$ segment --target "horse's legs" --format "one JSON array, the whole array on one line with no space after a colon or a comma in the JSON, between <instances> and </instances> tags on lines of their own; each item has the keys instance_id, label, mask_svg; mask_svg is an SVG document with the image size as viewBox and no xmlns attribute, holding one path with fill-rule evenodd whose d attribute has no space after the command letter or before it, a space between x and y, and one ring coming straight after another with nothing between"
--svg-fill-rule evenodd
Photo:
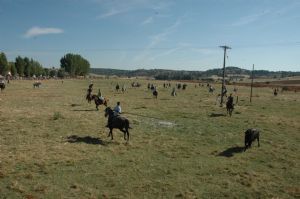
<instances>
[{"instance_id":1,"label":"horse's legs","mask_svg":"<svg viewBox=\"0 0 300 199\"><path fill-rule=\"evenodd\" d=\"M129 141L129 133L128 129L126 129L127 137L127 141Z\"/></svg>"},{"instance_id":2,"label":"horse's legs","mask_svg":"<svg viewBox=\"0 0 300 199\"><path fill-rule=\"evenodd\" d=\"M259 138L259 134L257 138L258 143L258 147L260 147Z\"/></svg>"},{"instance_id":3,"label":"horse's legs","mask_svg":"<svg viewBox=\"0 0 300 199\"><path fill-rule=\"evenodd\" d=\"M124 140L126 140L126 135L127 131L123 129L118 129L124 133Z\"/></svg>"},{"instance_id":4,"label":"horse's legs","mask_svg":"<svg viewBox=\"0 0 300 199\"><path fill-rule=\"evenodd\" d=\"M108 136L109 138L110 136L112 141L113 139L112 129L110 129Z\"/></svg>"}]
</instances>

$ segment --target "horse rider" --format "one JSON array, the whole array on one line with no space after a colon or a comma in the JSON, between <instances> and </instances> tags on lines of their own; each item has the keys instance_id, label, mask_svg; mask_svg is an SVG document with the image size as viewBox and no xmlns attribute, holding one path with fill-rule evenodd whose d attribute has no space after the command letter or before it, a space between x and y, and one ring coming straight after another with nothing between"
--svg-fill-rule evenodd
<instances>
[{"instance_id":1,"label":"horse rider","mask_svg":"<svg viewBox=\"0 0 300 199\"><path fill-rule=\"evenodd\" d=\"M172 96L176 96L176 94L177 96L176 91L174 86L173 89L171 93Z\"/></svg>"},{"instance_id":2,"label":"horse rider","mask_svg":"<svg viewBox=\"0 0 300 199\"><path fill-rule=\"evenodd\" d=\"M93 86L92 82L89 86L89 88L87 90L88 94L91 94L92 92Z\"/></svg>"},{"instance_id":3,"label":"horse rider","mask_svg":"<svg viewBox=\"0 0 300 199\"><path fill-rule=\"evenodd\" d=\"M120 107L120 102L117 102L117 104L115 108L113 109L114 117L120 116L118 115L122 113L121 105ZM112 118L109 117L108 119L108 123L107 123L106 127L109 127L109 123L111 122Z\"/></svg>"},{"instance_id":4,"label":"horse rider","mask_svg":"<svg viewBox=\"0 0 300 199\"><path fill-rule=\"evenodd\" d=\"M97 95L100 101L101 99L103 102L104 98L105 97L103 97L101 92L99 88L98 93Z\"/></svg>"},{"instance_id":5,"label":"horse rider","mask_svg":"<svg viewBox=\"0 0 300 199\"><path fill-rule=\"evenodd\" d=\"M274 93L274 96L277 96L278 92L277 88L275 88L274 91L273 95Z\"/></svg>"},{"instance_id":6,"label":"horse rider","mask_svg":"<svg viewBox=\"0 0 300 199\"><path fill-rule=\"evenodd\" d=\"M117 102L117 104L115 108L113 109L114 113L114 116L120 116L118 115L122 113L121 105L120 107L120 102Z\"/></svg>"},{"instance_id":7,"label":"horse rider","mask_svg":"<svg viewBox=\"0 0 300 199\"><path fill-rule=\"evenodd\" d=\"M227 103L226 104L231 106L232 108L233 106L233 100L234 100L232 95L231 92L227 99Z\"/></svg>"}]
</instances>

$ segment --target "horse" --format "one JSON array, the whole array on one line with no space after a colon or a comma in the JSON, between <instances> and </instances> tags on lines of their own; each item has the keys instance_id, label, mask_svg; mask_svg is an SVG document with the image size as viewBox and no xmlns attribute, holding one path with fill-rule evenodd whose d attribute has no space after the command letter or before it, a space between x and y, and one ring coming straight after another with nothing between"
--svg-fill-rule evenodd
<instances>
[{"instance_id":1,"label":"horse","mask_svg":"<svg viewBox=\"0 0 300 199\"><path fill-rule=\"evenodd\" d=\"M126 92L126 88L123 84L121 91L122 91L122 93Z\"/></svg>"},{"instance_id":2,"label":"horse","mask_svg":"<svg viewBox=\"0 0 300 199\"><path fill-rule=\"evenodd\" d=\"M153 96L157 99L158 94L157 90L154 90L153 92Z\"/></svg>"},{"instance_id":3,"label":"horse","mask_svg":"<svg viewBox=\"0 0 300 199\"><path fill-rule=\"evenodd\" d=\"M114 116L114 114L113 110L109 107L108 106L105 110L105 117L108 117L108 124L107 126L110 130L108 136L109 138L110 136L112 141L113 139L113 134L112 130L115 128L117 128L124 133L124 140L130 141L129 140L129 133L128 129L132 128L129 125L129 121L127 118L119 116ZM127 134L127 139L126 137Z\"/></svg>"},{"instance_id":4,"label":"horse","mask_svg":"<svg viewBox=\"0 0 300 199\"><path fill-rule=\"evenodd\" d=\"M216 88L214 88L211 86L209 86L209 93L213 93L215 89Z\"/></svg>"},{"instance_id":5,"label":"horse","mask_svg":"<svg viewBox=\"0 0 300 199\"><path fill-rule=\"evenodd\" d=\"M140 87L142 85L140 83L136 82L132 82L131 86L134 87Z\"/></svg>"},{"instance_id":6,"label":"horse","mask_svg":"<svg viewBox=\"0 0 300 199\"><path fill-rule=\"evenodd\" d=\"M96 95L92 95L91 98L91 100L94 100L96 107L97 110L99 110L98 107L99 106L103 104L103 105L107 107L107 104L108 100L104 98L102 99L100 98Z\"/></svg>"},{"instance_id":7,"label":"horse","mask_svg":"<svg viewBox=\"0 0 300 199\"><path fill-rule=\"evenodd\" d=\"M92 99L92 94L88 92L86 96L86 101L87 99L88 103L92 103L90 102L94 99Z\"/></svg>"},{"instance_id":8,"label":"horse","mask_svg":"<svg viewBox=\"0 0 300 199\"><path fill-rule=\"evenodd\" d=\"M275 97L276 96L278 95L278 89L275 88L273 93Z\"/></svg>"},{"instance_id":9,"label":"horse","mask_svg":"<svg viewBox=\"0 0 300 199\"><path fill-rule=\"evenodd\" d=\"M41 82L34 82L33 84L33 88L39 87L37 88L39 88L41 84Z\"/></svg>"},{"instance_id":10,"label":"horse","mask_svg":"<svg viewBox=\"0 0 300 199\"><path fill-rule=\"evenodd\" d=\"M177 96L177 94L175 90L175 89L171 92L171 96Z\"/></svg>"},{"instance_id":11,"label":"horse","mask_svg":"<svg viewBox=\"0 0 300 199\"><path fill-rule=\"evenodd\" d=\"M120 88L119 84L117 84L115 88L117 92L118 92Z\"/></svg>"},{"instance_id":12,"label":"horse","mask_svg":"<svg viewBox=\"0 0 300 199\"><path fill-rule=\"evenodd\" d=\"M231 93L227 100L226 104L227 114L231 115L229 116L231 117L234 107L232 94L231 96Z\"/></svg>"},{"instance_id":13,"label":"horse","mask_svg":"<svg viewBox=\"0 0 300 199\"><path fill-rule=\"evenodd\" d=\"M4 90L6 86L4 82L0 82L0 88L2 92Z\"/></svg>"},{"instance_id":14,"label":"horse","mask_svg":"<svg viewBox=\"0 0 300 199\"><path fill-rule=\"evenodd\" d=\"M228 100L226 103L227 114L229 114L231 118L232 114L234 108L234 104L229 102Z\"/></svg>"}]
</instances>

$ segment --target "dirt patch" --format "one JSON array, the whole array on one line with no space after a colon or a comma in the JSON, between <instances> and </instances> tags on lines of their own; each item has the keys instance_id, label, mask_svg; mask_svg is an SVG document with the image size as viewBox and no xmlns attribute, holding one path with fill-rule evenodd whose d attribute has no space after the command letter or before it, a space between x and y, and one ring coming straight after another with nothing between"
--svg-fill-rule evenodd
<instances>
[{"instance_id":1,"label":"dirt patch","mask_svg":"<svg viewBox=\"0 0 300 199\"><path fill-rule=\"evenodd\" d=\"M158 124L162 126L168 127L172 127L176 125L177 124L167 121L158 121Z\"/></svg>"}]
</instances>

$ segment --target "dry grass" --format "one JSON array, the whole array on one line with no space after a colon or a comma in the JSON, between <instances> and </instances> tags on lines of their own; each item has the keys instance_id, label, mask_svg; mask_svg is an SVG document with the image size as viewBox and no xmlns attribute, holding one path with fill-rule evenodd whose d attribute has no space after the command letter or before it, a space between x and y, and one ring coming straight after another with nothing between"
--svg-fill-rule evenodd
<instances>
[{"instance_id":1,"label":"dry grass","mask_svg":"<svg viewBox=\"0 0 300 199\"><path fill-rule=\"evenodd\" d=\"M215 95L209 95L206 88L195 88L193 84L189 84L186 91L179 91L177 97L170 97L171 89L162 88L162 82L154 82L160 86L158 100L153 99L151 94L146 88L146 82L141 80L142 88L129 88L126 94L114 92L115 83L130 85L128 80L94 80L94 93L99 87L106 98L110 98L109 105L113 106L120 100L126 117L132 122L131 139L127 144L123 139L123 134L114 129L114 142L107 138L106 120L102 107L96 112L94 104L89 104L83 99L89 80L65 80L63 84L55 80L44 81L41 88L33 89L31 81L13 81L0 96L0 195L4 198L176 198L290 198L300 197L299 184L299 146L300 118L299 93L287 92L276 97L272 96L272 90L268 88L255 88L255 97L252 104L248 103L248 87L239 87L239 103L235 110L232 118L222 115L226 114L225 109L215 105ZM252 126L262 130L260 149L255 143L251 149L244 153L240 150L243 145L243 132Z\"/></svg>"}]
</instances>

